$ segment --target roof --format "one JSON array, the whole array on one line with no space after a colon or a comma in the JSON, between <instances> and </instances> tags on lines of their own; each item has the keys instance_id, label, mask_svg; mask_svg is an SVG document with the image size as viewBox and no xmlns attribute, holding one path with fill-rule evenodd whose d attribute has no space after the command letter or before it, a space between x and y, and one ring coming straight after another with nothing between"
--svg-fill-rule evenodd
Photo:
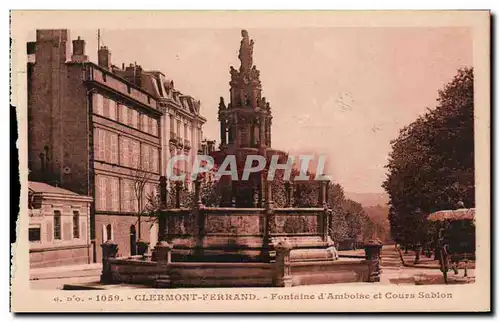
<instances>
[{"instance_id":1,"label":"roof","mask_svg":"<svg viewBox=\"0 0 500 322\"><path fill-rule=\"evenodd\" d=\"M52 186L48 184L40 182L29 181L29 190L34 192L37 193L49 193L56 194L69 195L78 196L80 195L69 190L57 187Z\"/></svg>"},{"instance_id":2,"label":"roof","mask_svg":"<svg viewBox=\"0 0 500 322\"><path fill-rule=\"evenodd\" d=\"M444 210L436 212L430 214L427 219L430 221L437 221L456 220L454 221L463 220L473 220L475 217L475 208L469 208L471 209L463 208L462 209L452 210Z\"/></svg>"}]
</instances>

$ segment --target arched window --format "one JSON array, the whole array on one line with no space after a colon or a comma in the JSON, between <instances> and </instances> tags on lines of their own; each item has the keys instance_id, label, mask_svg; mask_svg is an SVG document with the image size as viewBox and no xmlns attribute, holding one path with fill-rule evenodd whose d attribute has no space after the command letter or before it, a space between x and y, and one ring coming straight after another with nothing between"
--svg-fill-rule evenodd
<instances>
[{"instance_id":1,"label":"arched window","mask_svg":"<svg viewBox=\"0 0 500 322\"><path fill-rule=\"evenodd\" d=\"M108 240L112 240L112 228L111 224L108 224L106 227L106 241Z\"/></svg>"},{"instance_id":2,"label":"arched window","mask_svg":"<svg viewBox=\"0 0 500 322\"><path fill-rule=\"evenodd\" d=\"M79 213L78 211L74 211L73 214L73 238L77 239L80 238L80 228L79 217Z\"/></svg>"},{"instance_id":3,"label":"arched window","mask_svg":"<svg viewBox=\"0 0 500 322\"><path fill-rule=\"evenodd\" d=\"M61 215L60 211L56 210L55 212L54 210L54 239L57 240L61 240Z\"/></svg>"},{"instance_id":4,"label":"arched window","mask_svg":"<svg viewBox=\"0 0 500 322\"><path fill-rule=\"evenodd\" d=\"M131 225L130 228L130 250L131 256L135 255L137 254L136 235L136 229L134 225Z\"/></svg>"}]
</instances>

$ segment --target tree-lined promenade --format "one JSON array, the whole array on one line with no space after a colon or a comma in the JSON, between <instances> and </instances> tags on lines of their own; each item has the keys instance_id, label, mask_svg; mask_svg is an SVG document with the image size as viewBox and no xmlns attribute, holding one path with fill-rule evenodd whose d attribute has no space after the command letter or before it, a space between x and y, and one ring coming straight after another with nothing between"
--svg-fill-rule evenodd
<instances>
[{"instance_id":1,"label":"tree-lined promenade","mask_svg":"<svg viewBox=\"0 0 500 322\"><path fill-rule=\"evenodd\" d=\"M474 81L472 68L459 69L455 77L438 92L437 105L408 126L402 129L397 139L391 142L392 150L387 166L388 174L383 186L389 195L391 235L394 241L403 246L417 249L435 247L436 232L426 219L429 214L440 210L462 208L475 208L474 155Z\"/></svg>"}]
</instances>

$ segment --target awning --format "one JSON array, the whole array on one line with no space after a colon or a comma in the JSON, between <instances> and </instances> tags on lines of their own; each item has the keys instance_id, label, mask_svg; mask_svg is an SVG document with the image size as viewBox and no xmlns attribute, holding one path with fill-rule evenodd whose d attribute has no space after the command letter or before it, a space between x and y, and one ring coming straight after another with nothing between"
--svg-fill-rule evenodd
<instances>
[{"instance_id":1,"label":"awning","mask_svg":"<svg viewBox=\"0 0 500 322\"><path fill-rule=\"evenodd\" d=\"M449 210L444 210L436 212L430 214L427 219L430 221L445 221L449 220L453 221L466 220L474 220L475 216L475 208L469 208L471 209L463 208L465 209Z\"/></svg>"}]
</instances>

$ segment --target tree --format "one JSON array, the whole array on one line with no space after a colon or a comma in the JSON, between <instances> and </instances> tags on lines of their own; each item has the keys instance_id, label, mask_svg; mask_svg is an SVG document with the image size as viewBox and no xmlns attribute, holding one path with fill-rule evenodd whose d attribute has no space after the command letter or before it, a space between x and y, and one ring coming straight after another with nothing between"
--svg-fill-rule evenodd
<instances>
[{"instance_id":1,"label":"tree","mask_svg":"<svg viewBox=\"0 0 500 322\"><path fill-rule=\"evenodd\" d=\"M132 193L133 195L132 202L135 203L134 207L136 211L137 215L138 229L138 240L141 240L141 217L145 214L147 207L148 196L146 194L145 189L147 184L150 183L152 177L152 173L146 170L139 166L132 173Z\"/></svg>"},{"instance_id":2,"label":"tree","mask_svg":"<svg viewBox=\"0 0 500 322\"><path fill-rule=\"evenodd\" d=\"M467 207L474 207L474 161L473 68L459 69L453 80L438 91L437 106L423 115L400 131L398 138L391 142L392 149L387 166L388 174L383 186L389 195L390 201L389 217L392 237L395 241L406 246L415 245L423 245L429 241L429 228L426 222L427 215L438 210L455 208L457 201L462 200Z\"/></svg>"}]
</instances>

